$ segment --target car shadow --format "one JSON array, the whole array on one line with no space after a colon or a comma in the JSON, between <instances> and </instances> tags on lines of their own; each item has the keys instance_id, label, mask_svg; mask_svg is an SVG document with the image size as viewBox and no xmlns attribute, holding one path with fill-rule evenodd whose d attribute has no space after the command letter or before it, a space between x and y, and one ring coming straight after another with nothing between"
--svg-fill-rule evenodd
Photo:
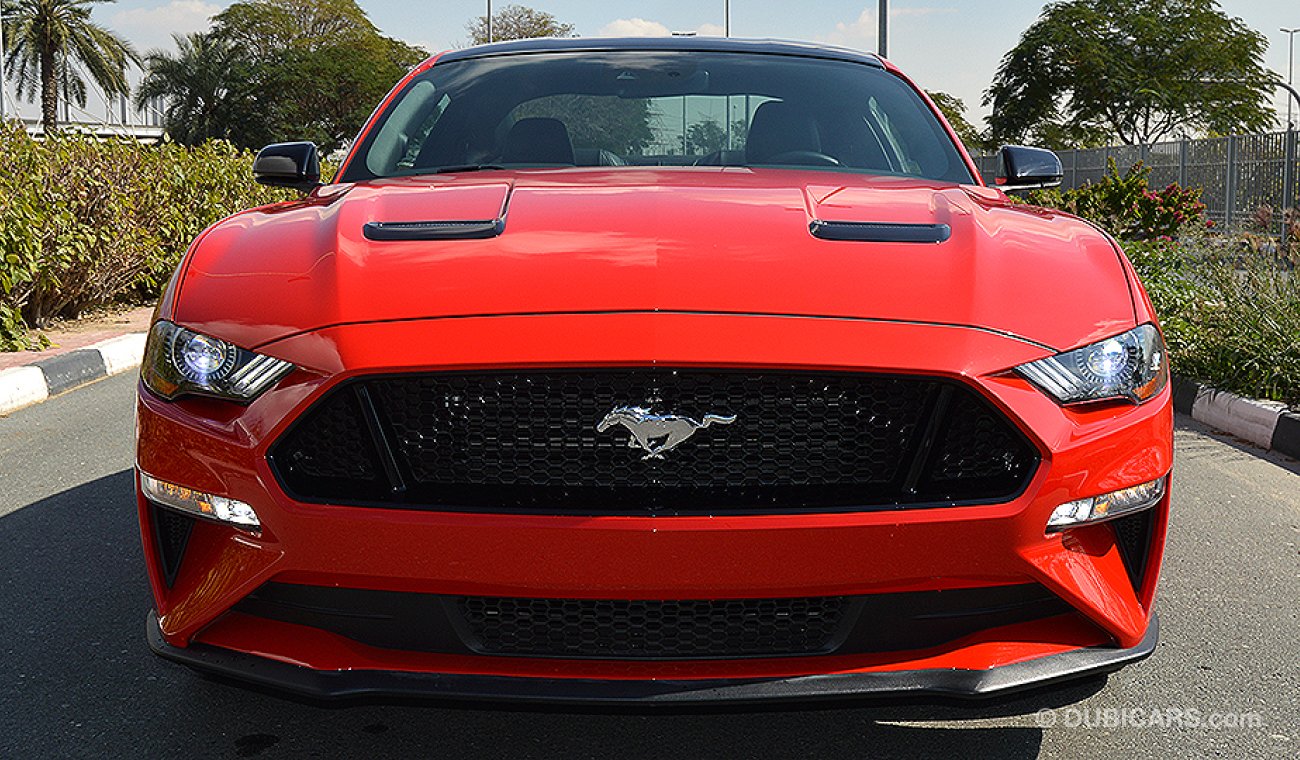
<instances>
[{"instance_id":1,"label":"car shadow","mask_svg":"<svg viewBox=\"0 0 1300 760\"><path fill-rule=\"evenodd\" d=\"M153 656L145 646L144 619L150 604L136 524L130 470L124 470L27 505L0 519L0 554L4 563L4 582L0 586L0 640L5 648L7 677L0 680L0 756L92 756L365 757L436 755L442 757L794 757L841 758L939 756L1003 758L1037 757L1043 740L1033 713L1083 700L1101 689L1104 678L994 701L966 702L878 701L677 710L588 710L426 702L363 702L323 705L203 677Z\"/></svg>"}]
</instances>

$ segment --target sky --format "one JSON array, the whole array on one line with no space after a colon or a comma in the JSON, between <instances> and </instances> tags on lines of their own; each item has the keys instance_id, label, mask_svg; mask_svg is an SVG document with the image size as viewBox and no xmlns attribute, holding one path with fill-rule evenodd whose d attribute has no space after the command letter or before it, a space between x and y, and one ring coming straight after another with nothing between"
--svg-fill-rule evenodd
<instances>
[{"instance_id":1,"label":"sky","mask_svg":"<svg viewBox=\"0 0 1300 760\"><path fill-rule=\"evenodd\" d=\"M1022 0L891 0L890 57L924 89L948 92L964 100L969 118L980 126L988 112L980 103L1003 55L1015 45L1021 33L1037 18L1045 3ZM738 37L765 37L826 42L868 50L876 50L876 0L802 0L796 3L767 0L731 0L731 35ZM527 0L524 4L553 14L561 21L574 24L580 36L667 34L676 30L721 35L725 0ZM486 0L435 0L418 3L395 0L360 0L360 4L383 33L434 52L468 45L467 22L485 12ZM171 47L170 34L206 30L210 17L231 3L220 0L123 0L95 7L95 18L144 50ZM1300 27L1300 3L1295 0L1219 0L1223 9L1266 35L1270 43L1266 64L1285 77L1287 66L1287 38L1278 29ZM1275 105L1285 111L1285 101L1279 93ZM496 0L494 7L503 7L509 0Z\"/></svg>"}]
</instances>

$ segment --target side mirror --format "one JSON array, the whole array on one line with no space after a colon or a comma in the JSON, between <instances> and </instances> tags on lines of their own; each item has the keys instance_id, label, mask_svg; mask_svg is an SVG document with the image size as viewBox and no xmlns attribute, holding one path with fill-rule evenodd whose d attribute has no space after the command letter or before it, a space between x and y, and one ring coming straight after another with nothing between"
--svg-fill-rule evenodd
<instances>
[{"instance_id":1,"label":"side mirror","mask_svg":"<svg viewBox=\"0 0 1300 760\"><path fill-rule=\"evenodd\" d=\"M293 188L305 193L310 191L320 184L320 167L318 150L315 144L310 142L276 143L265 147L258 154L253 165L253 174L256 182L270 186Z\"/></svg>"},{"instance_id":2,"label":"side mirror","mask_svg":"<svg viewBox=\"0 0 1300 760\"><path fill-rule=\"evenodd\" d=\"M996 185L1008 191L1042 189L1060 186L1063 178L1063 167L1057 155L1049 150L1020 146L1003 146L999 151Z\"/></svg>"}]
</instances>

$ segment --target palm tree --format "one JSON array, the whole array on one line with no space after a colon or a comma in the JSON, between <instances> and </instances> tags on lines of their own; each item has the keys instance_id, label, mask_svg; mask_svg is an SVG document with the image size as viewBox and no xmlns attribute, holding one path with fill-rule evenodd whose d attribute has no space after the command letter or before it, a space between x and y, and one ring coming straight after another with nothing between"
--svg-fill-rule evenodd
<instances>
[{"instance_id":1,"label":"palm tree","mask_svg":"<svg viewBox=\"0 0 1300 760\"><path fill-rule=\"evenodd\" d=\"M5 17L4 37L6 62L17 83L18 95L30 100L36 93L40 94L43 129L47 135L57 129L57 108L60 96L82 107L86 104L86 83L83 72L108 95L129 95L126 69L129 62L139 64L139 59L132 46L107 29L91 21L92 6L114 0L0 0L0 14Z\"/></svg>"},{"instance_id":2,"label":"palm tree","mask_svg":"<svg viewBox=\"0 0 1300 760\"><path fill-rule=\"evenodd\" d=\"M164 114L165 127L171 138L181 144L194 145L210 138L226 139L241 145L251 145L264 135L261 129L263 119L256 108L253 78L250 61L242 49L213 34L196 33L187 35L172 35L178 51L175 55L159 50L151 51L144 61L145 76L136 92L136 104L141 105L152 98L163 97L167 103Z\"/></svg>"}]
</instances>

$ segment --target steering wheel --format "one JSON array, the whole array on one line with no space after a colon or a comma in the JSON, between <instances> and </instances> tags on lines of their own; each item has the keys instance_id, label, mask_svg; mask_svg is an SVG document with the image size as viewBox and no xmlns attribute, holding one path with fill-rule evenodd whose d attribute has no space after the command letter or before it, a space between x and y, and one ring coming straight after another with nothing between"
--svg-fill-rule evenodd
<instances>
[{"instance_id":1,"label":"steering wheel","mask_svg":"<svg viewBox=\"0 0 1300 760\"><path fill-rule=\"evenodd\" d=\"M807 150L795 150L774 155L759 163L778 164L799 164L825 166L841 166L841 161L829 155L817 151Z\"/></svg>"}]
</instances>

